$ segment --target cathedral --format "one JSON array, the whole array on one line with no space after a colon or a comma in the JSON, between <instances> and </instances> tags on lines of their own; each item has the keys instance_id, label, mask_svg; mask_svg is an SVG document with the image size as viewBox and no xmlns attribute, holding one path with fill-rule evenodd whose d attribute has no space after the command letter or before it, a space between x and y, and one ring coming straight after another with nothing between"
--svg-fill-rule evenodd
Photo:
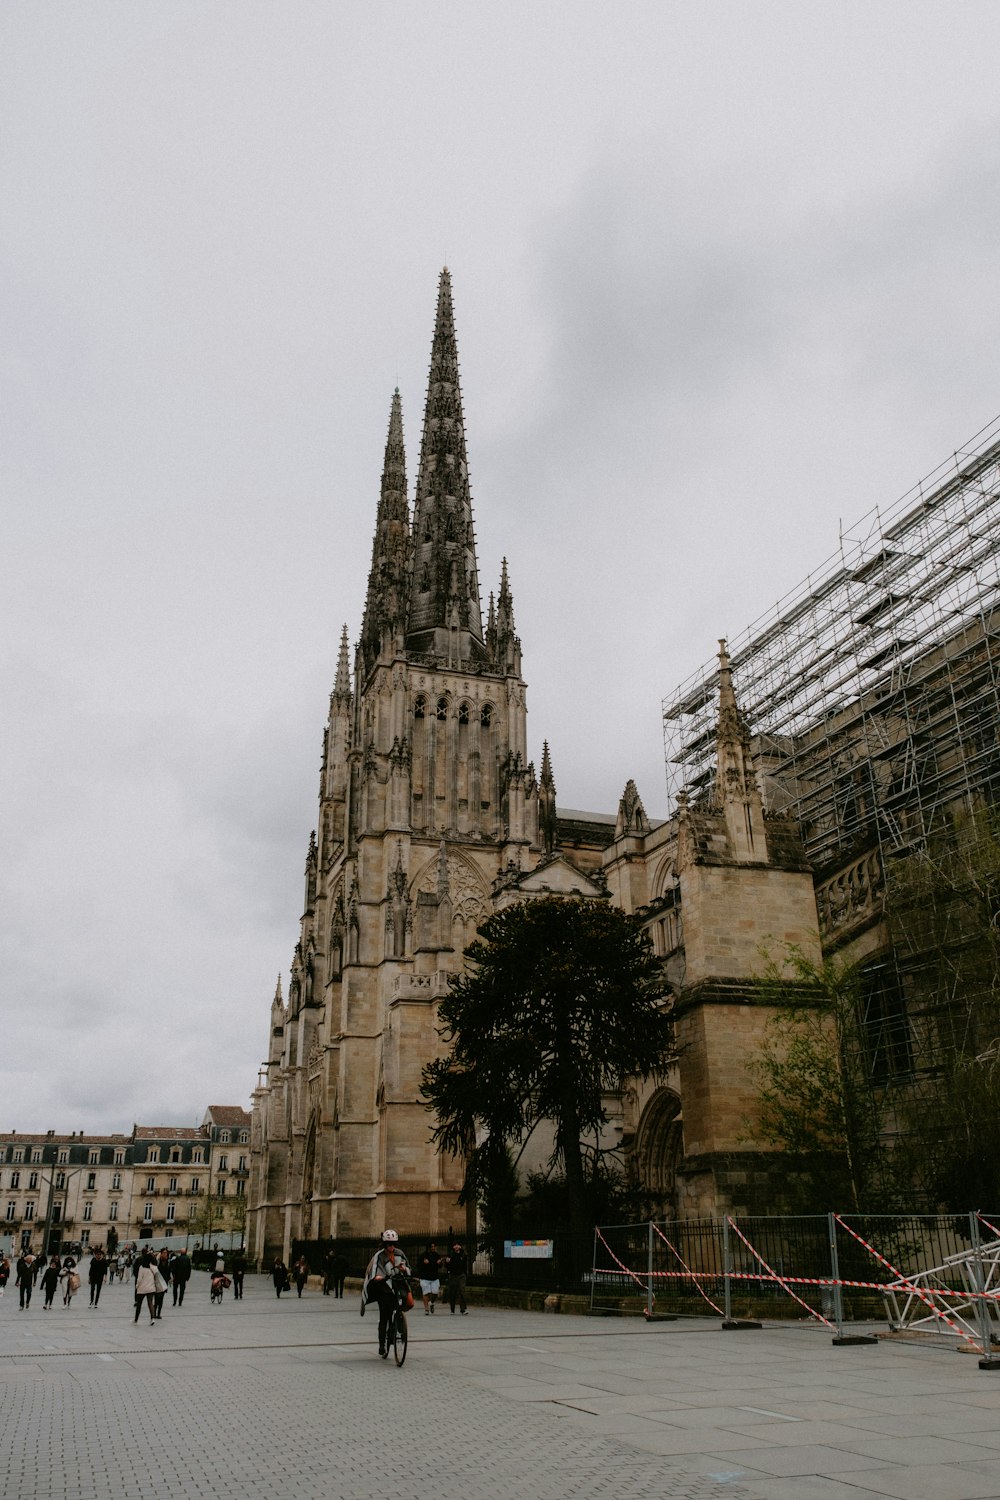
<instances>
[{"instance_id":1,"label":"cathedral","mask_svg":"<svg viewBox=\"0 0 1000 1500\"><path fill-rule=\"evenodd\" d=\"M450 279L446 269L440 279L418 469L410 505L398 390L392 397L364 613L352 662L345 626L324 736L317 825L307 852L303 914L285 995L280 980L271 1005L267 1058L254 1094L248 1227L251 1253L260 1260L289 1252L293 1239L375 1235L384 1227L439 1237L466 1218L458 1203L463 1163L438 1153L429 1139L432 1122L419 1095L422 1067L445 1048L437 1029L437 1007L481 922L508 902L546 895L610 901L641 915L664 966L677 1024L678 1058L657 1082L636 1086L616 1103L610 1130L626 1164L664 1214L689 1216L745 1205L768 1161L747 1134L754 1098L745 1063L766 1022L766 1009L752 1002L748 981L763 942L794 943L808 956L820 956L813 882L792 820L765 814L723 642L717 673L716 775L711 796L653 826L630 780L615 814L582 813L558 807L549 746L543 743L537 772L527 744L525 680L506 560L483 621Z\"/></svg>"}]
</instances>

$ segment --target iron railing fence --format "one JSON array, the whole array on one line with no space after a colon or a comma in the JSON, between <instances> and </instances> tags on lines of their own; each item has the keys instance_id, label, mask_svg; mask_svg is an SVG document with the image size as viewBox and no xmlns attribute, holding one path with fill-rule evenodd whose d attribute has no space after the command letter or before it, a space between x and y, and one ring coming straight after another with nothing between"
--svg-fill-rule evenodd
<instances>
[{"instance_id":1,"label":"iron railing fence","mask_svg":"<svg viewBox=\"0 0 1000 1500\"><path fill-rule=\"evenodd\" d=\"M813 1319L840 1332L845 1322L866 1320L991 1343L990 1328L1000 1328L1000 1214L920 1215L829 1214L810 1216L728 1216L724 1218L602 1226L595 1229L593 1263L589 1277L592 1308L598 1311L620 1310L630 1304L640 1304L648 1317L656 1314Z\"/></svg>"}]
</instances>

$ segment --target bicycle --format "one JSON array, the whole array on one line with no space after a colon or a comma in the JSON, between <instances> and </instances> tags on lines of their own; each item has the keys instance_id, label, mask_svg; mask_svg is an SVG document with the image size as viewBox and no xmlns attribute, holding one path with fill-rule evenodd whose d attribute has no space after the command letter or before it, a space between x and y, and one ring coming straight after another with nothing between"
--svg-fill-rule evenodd
<instances>
[{"instance_id":1,"label":"bicycle","mask_svg":"<svg viewBox=\"0 0 1000 1500\"><path fill-rule=\"evenodd\" d=\"M412 1297L407 1279L403 1276L393 1277L391 1285L395 1302L387 1330L387 1346L391 1346L397 1367L401 1367L406 1359L408 1343L408 1330L405 1312L408 1305L412 1306Z\"/></svg>"}]
</instances>

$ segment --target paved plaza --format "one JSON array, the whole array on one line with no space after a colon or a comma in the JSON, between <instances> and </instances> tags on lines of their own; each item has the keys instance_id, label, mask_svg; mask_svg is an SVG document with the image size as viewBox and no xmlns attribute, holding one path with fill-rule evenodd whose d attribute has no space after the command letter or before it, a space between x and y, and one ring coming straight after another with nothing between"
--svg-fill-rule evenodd
<instances>
[{"instance_id":1,"label":"paved plaza","mask_svg":"<svg viewBox=\"0 0 1000 1500\"><path fill-rule=\"evenodd\" d=\"M563 1497L664 1497L742 1500L982 1500L1000 1496L1000 1372L981 1372L974 1357L899 1342L833 1349L827 1332L801 1325L724 1333L709 1319L657 1324L473 1308L468 1317L412 1313L410 1355L402 1371L376 1357L376 1318L359 1319L356 1293L342 1302L313 1291L276 1299L269 1281L248 1276L245 1301L210 1306L207 1276L195 1274L182 1310L166 1305L161 1323L132 1322L131 1285L106 1287L98 1310L89 1309L85 1285L71 1307L43 1312L38 1293L25 1313L11 1287L0 1302L0 1497L4 1500L104 1500L108 1497L236 1497L240 1500L559 1500Z\"/></svg>"}]
</instances>

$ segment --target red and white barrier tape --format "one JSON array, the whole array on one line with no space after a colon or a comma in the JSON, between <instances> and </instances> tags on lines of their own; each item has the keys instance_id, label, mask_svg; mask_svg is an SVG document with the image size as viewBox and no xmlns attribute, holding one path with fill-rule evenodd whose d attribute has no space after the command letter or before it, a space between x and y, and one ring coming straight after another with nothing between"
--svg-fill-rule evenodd
<instances>
[{"instance_id":1,"label":"red and white barrier tape","mask_svg":"<svg viewBox=\"0 0 1000 1500\"><path fill-rule=\"evenodd\" d=\"M724 1316L724 1312L707 1294L698 1283L698 1279L684 1260L680 1253L654 1223L653 1228L675 1256L693 1281L695 1289L699 1294L720 1316Z\"/></svg>"},{"instance_id":2,"label":"red and white barrier tape","mask_svg":"<svg viewBox=\"0 0 1000 1500\"><path fill-rule=\"evenodd\" d=\"M812 1308L792 1290L790 1285L782 1279L754 1248L740 1230L733 1219L727 1215L727 1222L757 1261L767 1269L776 1282L782 1286L784 1290L812 1316L816 1318L830 1329L834 1329L834 1325L822 1314Z\"/></svg>"},{"instance_id":3,"label":"red and white barrier tape","mask_svg":"<svg viewBox=\"0 0 1000 1500\"><path fill-rule=\"evenodd\" d=\"M941 1309L937 1307L933 1299L913 1281L903 1275L879 1252L859 1234L838 1214L834 1214L834 1220L883 1265L895 1275L900 1283L900 1290L906 1290L923 1302L933 1314L946 1324L958 1337L975 1346L976 1340Z\"/></svg>"}]
</instances>

